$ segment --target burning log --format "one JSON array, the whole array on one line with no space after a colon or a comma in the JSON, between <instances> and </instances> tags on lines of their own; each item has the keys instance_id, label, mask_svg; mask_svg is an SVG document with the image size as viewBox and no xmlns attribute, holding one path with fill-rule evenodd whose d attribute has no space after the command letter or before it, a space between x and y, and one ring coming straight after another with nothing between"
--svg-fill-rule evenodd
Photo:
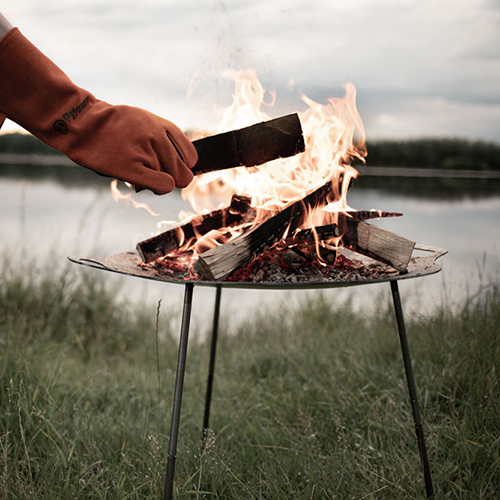
<instances>
[{"instance_id":1,"label":"burning log","mask_svg":"<svg viewBox=\"0 0 500 500\"><path fill-rule=\"evenodd\" d=\"M236 226L244 222L246 217L251 218L252 213L250 209L250 198L234 195L229 206L225 208L213 211L204 215L200 215L195 217L185 224L143 241L137 244L137 250L143 261L147 263L154 261L159 258L176 249L185 242L195 237L203 235L214 229Z\"/></svg>"},{"instance_id":2,"label":"burning log","mask_svg":"<svg viewBox=\"0 0 500 500\"><path fill-rule=\"evenodd\" d=\"M249 167L263 164L274 159L293 156L306 150L300 121L296 113L240 129L204 138L192 142L198 153L198 161L192 170L195 175L234 167L243 166Z\"/></svg>"},{"instance_id":3,"label":"burning log","mask_svg":"<svg viewBox=\"0 0 500 500\"><path fill-rule=\"evenodd\" d=\"M287 238L286 243L289 244L293 244L298 241L316 240L315 235L316 233L318 240L327 240L336 237L340 236L340 231L337 224L327 224L329 225L319 226L315 228L306 229L298 232L291 238Z\"/></svg>"},{"instance_id":4,"label":"burning log","mask_svg":"<svg viewBox=\"0 0 500 500\"><path fill-rule=\"evenodd\" d=\"M339 214L339 226L346 228L343 233L337 224L324 225L298 232L294 237L286 240L287 245L302 241L313 241L317 238L320 242L335 237L343 236L338 245L388 264L400 271L405 272L413 252L415 242L397 234L361 221L355 218L363 218L370 213L377 214L385 212L360 212L354 218ZM388 216L394 216L389 211Z\"/></svg>"},{"instance_id":5,"label":"burning log","mask_svg":"<svg viewBox=\"0 0 500 500\"><path fill-rule=\"evenodd\" d=\"M309 262L312 262L319 259L329 264L334 264L337 256L337 250L335 247L322 243L318 246L314 240L311 240L298 242L300 244L289 249Z\"/></svg>"},{"instance_id":6,"label":"burning log","mask_svg":"<svg viewBox=\"0 0 500 500\"><path fill-rule=\"evenodd\" d=\"M364 221L370 219L372 219L398 217L402 216L404 214L397 212L389 212L385 211L369 210L370 211L365 210L359 211L356 210L352 211L348 211L344 213L355 220L360 221Z\"/></svg>"},{"instance_id":7,"label":"burning log","mask_svg":"<svg viewBox=\"0 0 500 500\"><path fill-rule=\"evenodd\" d=\"M337 224L328 224L327 225L319 226L299 231L293 237L286 240L287 244L292 244L297 241L314 240L316 234L318 240L327 240L341 235L341 232ZM402 216L402 214L397 212L373 211L348 211L344 213L339 213L339 222L343 222L345 225L345 221L350 220L360 222L370 219L394 217Z\"/></svg>"},{"instance_id":8,"label":"burning log","mask_svg":"<svg viewBox=\"0 0 500 500\"><path fill-rule=\"evenodd\" d=\"M332 195L332 183L328 182L324 185L302 199L293 203L274 216L255 226L249 231L226 244L215 247L203 253L194 265L194 270L207 279L214 280L220 280L226 277L238 268L249 262L255 254L259 254L280 239L287 228L292 232L301 225L309 208L323 206L334 200L329 199Z\"/></svg>"}]
</instances>

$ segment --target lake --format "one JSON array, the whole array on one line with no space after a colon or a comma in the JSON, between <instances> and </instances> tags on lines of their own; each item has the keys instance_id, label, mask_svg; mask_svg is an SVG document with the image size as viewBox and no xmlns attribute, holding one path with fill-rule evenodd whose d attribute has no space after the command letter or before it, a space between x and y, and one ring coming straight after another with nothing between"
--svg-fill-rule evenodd
<instances>
[{"instance_id":1,"label":"lake","mask_svg":"<svg viewBox=\"0 0 500 500\"><path fill-rule=\"evenodd\" d=\"M125 201L115 203L110 193L109 180L77 167L0 167L0 243L3 253L13 259L34 259L51 269L67 265L66 256L102 257L134 248L136 243L157 232L157 223L162 220L177 220L178 210L190 208L177 191L161 198L145 191L134 195L134 199L147 203L162 216L153 217L144 210L135 210ZM499 180L383 178L365 176L359 179L349 191L348 202L355 209L376 209L402 212L404 217L377 221L373 223L423 244L447 248L450 253L442 258L443 271L433 276L399 282L405 311L409 314L419 314L435 307L443 300L456 304L499 281L500 257L500 184ZM227 318L243 318L264 306L287 307L319 292L297 291L223 290L222 311ZM154 305L161 297L164 308L170 305L177 311L182 307L183 286L121 277L123 297L133 300L141 299ZM389 287L386 283L366 286L322 291L333 301L352 300L357 307L369 309L377 304L373 299L374 293L389 296ZM193 308L195 325L201 336L208 327L204 316L212 310L214 289L195 287ZM77 272L95 273L100 271L78 267ZM105 278L111 282L118 278L110 273Z\"/></svg>"}]
</instances>

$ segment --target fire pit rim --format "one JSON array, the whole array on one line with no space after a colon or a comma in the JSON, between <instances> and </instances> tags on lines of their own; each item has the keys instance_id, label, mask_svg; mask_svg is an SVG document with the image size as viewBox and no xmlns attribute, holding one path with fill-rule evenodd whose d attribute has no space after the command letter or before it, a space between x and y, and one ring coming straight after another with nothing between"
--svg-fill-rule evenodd
<instances>
[{"instance_id":1,"label":"fire pit rim","mask_svg":"<svg viewBox=\"0 0 500 500\"><path fill-rule=\"evenodd\" d=\"M184 285L190 283L194 285L211 287L218 286L226 288L263 289L285 290L294 289L337 288L394 281L421 277L437 273L443 268L436 260L449 252L443 248L416 244L414 250L426 252L430 252L430 255L412 257L408 272L382 278L366 279L360 279L348 281L344 281L280 282L253 282L229 281L187 280L158 275L154 268L145 268L138 265L141 261L137 252L133 251L118 253L102 259L68 256L69 261L77 264L130 276L168 283Z\"/></svg>"}]
</instances>

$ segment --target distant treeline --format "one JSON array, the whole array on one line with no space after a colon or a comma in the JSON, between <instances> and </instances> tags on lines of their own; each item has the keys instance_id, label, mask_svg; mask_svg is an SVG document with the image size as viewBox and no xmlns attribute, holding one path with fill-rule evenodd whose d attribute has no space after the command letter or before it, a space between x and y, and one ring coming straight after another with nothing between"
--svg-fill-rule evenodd
<instances>
[{"instance_id":1,"label":"distant treeline","mask_svg":"<svg viewBox=\"0 0 500 500\"><path fill-rule=\"evenodd\" d=\"M492 170L500 170L500 144L478 141L470 141L462 139L439 139L425 138L421 139L367 141L367 148L368 152L367 163L370 166L432 168L445 169ZM32 135L14 133L0 135L0 153L15 153L52 155L60 153L56 150L47 146Z\"/></svg>"},{"instance_id":2,"label":"distant treeline","mask_svg":"<svg viewBox=\"0 0 500 500\"><path fill-rule=\"evenodd\" d=\"M470 141L462 139L443 139L424 138L420 139L398 140L387 140L367 141L367 149L368 153L367 166L404 167L470 170L500 170L500 144L478 141Z\"/></svg>"},{"instance_id":3,"label":"distant treeline","mask_svg":"<svg viewBox=\"0 0 500 500\"><path fill-rule=\"evenodd\" d=\"M32 135L29 134L13 133L0 135L0 154L4 153L7 154L31 154L54 155L58 155L63 154L58 151L48 146Z\"/></svg>"}]
</instances>

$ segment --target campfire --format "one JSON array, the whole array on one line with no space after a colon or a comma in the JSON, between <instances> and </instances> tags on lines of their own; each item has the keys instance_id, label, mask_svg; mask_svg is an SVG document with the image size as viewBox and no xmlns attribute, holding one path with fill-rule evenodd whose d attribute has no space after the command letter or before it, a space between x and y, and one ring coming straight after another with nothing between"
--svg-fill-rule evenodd
<instances>
[{"instance_id":1,"label":"campfire","mask_svg":"<svg viewBox=\"0 0 500 500\"><path fill-rule=\"evenodd\" d=\"M377 210L354 211L347 203L347 191L359 172L350 164L355 160L363 162L366 155L363 126L355 104L356 91L352 84L345 85L345 97L330 99L325 106L302 95L302 100L309 107L303 114L294 114L271 120L262 110L265 93L253 70L230 73L236 85L233 103L225 112L217 135L194 141L199 154L198 164L194 167L195 179L182 193L198 212L174 227L138 244L137 249L142 259L141 265L153 268L158 275L181 280L242 282L303 283L327 281L350 281L387 278L407 272L415 242L365 221L385 217L394 217L402 214ZM220 206L214 206L213 200L217 200ZM241 127L253 122L257 125Z\"/></svg>"},{"instance_id":2,"label":"campfire","mask_svg":"<svg viewBox=\"0 0 500 500\"><path fill-rule=\"evenodd\" d=\"M175 465L193 294L196 285L214 287L216 291L203 429L206 437L208 429L222 288L331 288L379 282L390 282L422 467L427 498L433 498L433 489L398 285L399 280L425 276L439 272L442 267L435 261L448 251L439 248L423 246L366 221L402 214L377 210L355 210L347 205L347 191L359 173L351 164L355 159L363 161L366 155L362 122L355 107L355 88L347 84L345 97L320 105L303 95L308 111L272 120L261 111L265 92L252 71L232 73L236 86L233 104L225 113L218 134L193 141L200 158L194 169L195 179L182 193L196 211L174 227L138 244L137 251L124 252L100 259L70 258L75 263L121 274L170 283L183 284L185 288L165 485L165 499L172 499L175 479ZM412 256L414 250L428 252L427 256Z\"/></svg>"}]
</instances>

